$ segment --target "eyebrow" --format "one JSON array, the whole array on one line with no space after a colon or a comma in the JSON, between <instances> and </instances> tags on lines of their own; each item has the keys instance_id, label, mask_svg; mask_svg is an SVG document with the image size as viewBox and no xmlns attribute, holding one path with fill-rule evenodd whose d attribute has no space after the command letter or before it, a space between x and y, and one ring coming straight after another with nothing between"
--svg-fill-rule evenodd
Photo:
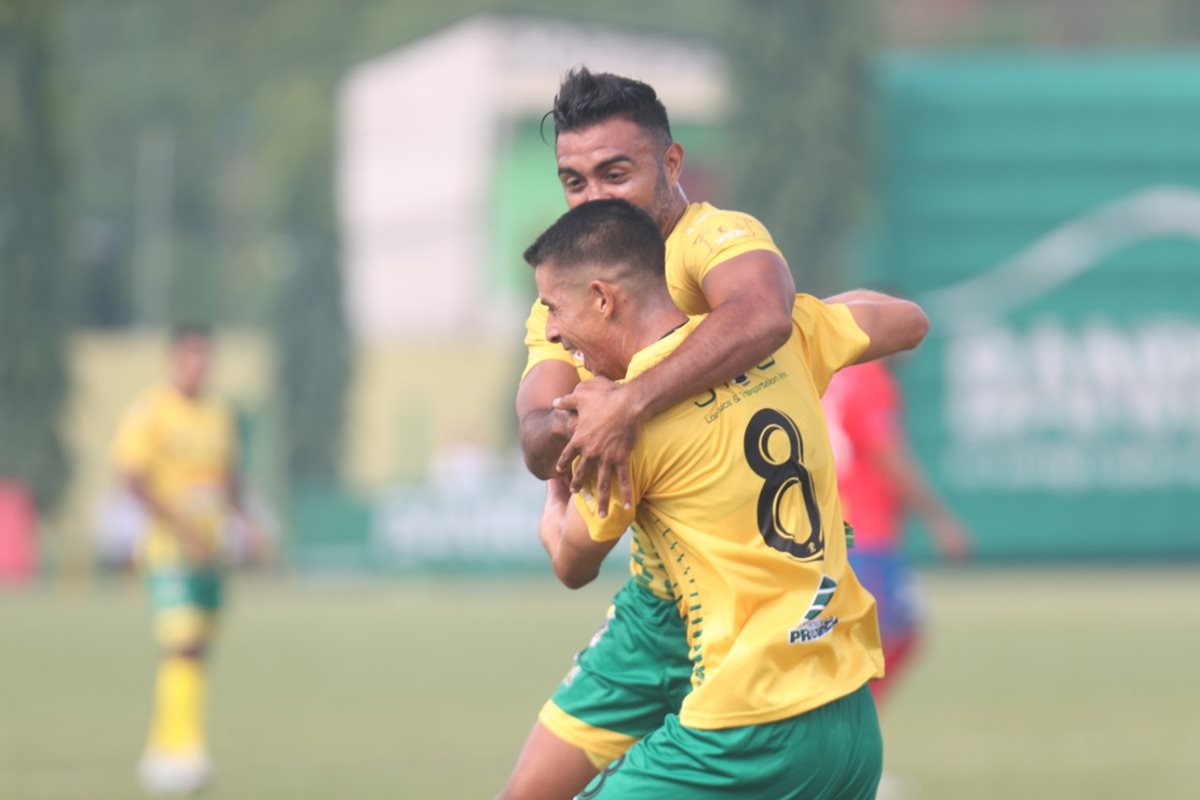
<instances>
[{"instance_id":1,"label":"eyebrow","mask_svg":"<svg viewBox=\"0 0 1200 800\"><path fill-rule=\"evenodd\" d=\"M594 171L599 172L604 170L618 163L625 162L633 164L634 160L631 156L624 154L619 154L600 162L594 167ZM566 175L581 176L580 171L567 167L558 167L558 174L561 176Z\"/></svg>"}]
</instances>

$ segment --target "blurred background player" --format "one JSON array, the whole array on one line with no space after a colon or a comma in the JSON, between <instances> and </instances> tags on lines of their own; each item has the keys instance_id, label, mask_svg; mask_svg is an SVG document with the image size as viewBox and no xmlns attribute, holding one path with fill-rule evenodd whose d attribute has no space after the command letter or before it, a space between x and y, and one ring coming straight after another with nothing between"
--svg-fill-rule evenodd
<instances>
[{"instance_id":1,"label":"blurred background player","mask_svg":"<svg viewBox=\"0 0 1200 800\"><path fill-rule=\"evenodd\" d=\"M124 414L113 446L116 467L128 492L142 505L149 523L139 553L154 616L155 634L161 651L150 731L137 776L148 791L173 794L195 791L212 778L204 729L205 661L222 601L222 565L223 533L234 513L257 540L256 528L245 518L237 477L237 438L234 418L228 406L205 392L212 358L211 333L203 327L182 327L173 332L169 357L169 381L146 391Z\"/></svg>"},{"instance_id":2,"label":"blurred background player","mask_svg":"<svg viewBox=\"0 0 1200 800\"><path fill-rule=\"evenodd\" d=\"M904 433L901 388L889 367L894 357L857 365L836 373L822 399L836 460L839 490L846 518L854 529L854 545L850 552L850 563L862 583L876 597L887 669L885 677L871 684L876 701L880 705L908 664L918 641L920 617L913 577L902 553L903 526L907 512L918 514L940 555L958 562L968 558L970 543L963 526L936 494L909 447Z\"/></svg>"}]
</instances>

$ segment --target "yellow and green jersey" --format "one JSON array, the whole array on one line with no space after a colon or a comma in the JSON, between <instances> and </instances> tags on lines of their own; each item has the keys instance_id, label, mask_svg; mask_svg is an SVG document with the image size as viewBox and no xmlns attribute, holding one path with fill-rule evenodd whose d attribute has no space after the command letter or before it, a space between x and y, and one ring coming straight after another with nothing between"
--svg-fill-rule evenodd
<instances>
[{"instance_id":1,"label":"yellow and green jersey","mask_svg":"<svg viewBox=\"0 0 1200 800\"><path fill-rule=\"evenodd\" d=\"M703 280L712 269L737 256L753 251L766 251L783 257L765 227L754 217L740 212L721 210L707 203L691 203L667 238L665 245L665 276L672 299L679 308L691 316L710 312L703 289ZM546 339L547 308L539 302L535 302L527 319L525 342L529 354L522 378L537 364L549 360L563 361L575 367L582 382L594 376L583 367L582 360ZM633 531L631 573L642 585L663 599L671 599L670 582L653 547L634 524Z\"/></svg>"},{"instance_id":2,"label":"yellow and green jersey","mask_svg":"<svg viewBox=\"0 0 1200 800\"><path fill-rule=\"evenodd\" d=\"M235 453L235 428L231 413L223 403L211 398L190 398L173 386L165 385L148 391L126 412L120 424L113 447L116 466L124 474L139 474L145 479L148 491L163 505L190 519L215 543L221 535L228 511L228 483ZM141 554L145 565L152 569L177 565L182 557L176 537L158 519L151 519Z\"/></svg>"},{"instance_id":3,"label":"yellow and green jersey","mask_svg":"<svg viewBox=\"0 0 1200 800\"><path fill-rule=\"evenodd\" d=\"M636 509L627 511L614 499L605 518L600 518L591 492L577 494L575 501L594 540L618 538L633 518L661 555L687 625L693 688L679 712L682 725L711 729L766 723L794 716L845 696L883 671L874 599L861 587L847 564L847 547L831 449L819 398L834 372L856 360L869 342L844 305L827 305L808 295L798 295L793 312L794 334L786 346L747 374L665 411L647 424L629 462ZM636 354L629 367L630 378L654 366L680 345L701 320L692 317L684 327Z\"/></svg>"}]
</instances>

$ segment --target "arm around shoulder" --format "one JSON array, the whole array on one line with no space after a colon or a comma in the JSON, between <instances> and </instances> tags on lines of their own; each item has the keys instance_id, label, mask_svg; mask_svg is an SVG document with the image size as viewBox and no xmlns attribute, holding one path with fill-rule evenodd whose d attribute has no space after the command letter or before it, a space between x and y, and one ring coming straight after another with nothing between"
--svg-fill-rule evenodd
<instances>
[{"instance_id":1,"label":"arm around shoulder","mask_svg":"<svg viewBox=\"0 0 1200 800\"><path fill-rule=\"evenodd\" d=\"M858 326L868 337L870 343L855 363L863 363L915 348L923 340L929 329L929 320L921 307L914 302L863 289L856 289L825 299L827 304L842 304L846 306Z\"/></svg>"},{"instance_id":2,"label":"arm around shoulder","mask_svg":"<svg viewBox=\"0 0 1200 800\"><path fill-rule=\"evenodd\" d=\"M521 381L516 398L516 408L520 429L521 446L526 465L530 472L540 479L547 480L556 474L555 466L572 432L575 418L573 412L553 408L553 401L557 398L571 393L580 381L575 367L562 361L548 360L536 364Z\"/></svg>"}]
</instances>

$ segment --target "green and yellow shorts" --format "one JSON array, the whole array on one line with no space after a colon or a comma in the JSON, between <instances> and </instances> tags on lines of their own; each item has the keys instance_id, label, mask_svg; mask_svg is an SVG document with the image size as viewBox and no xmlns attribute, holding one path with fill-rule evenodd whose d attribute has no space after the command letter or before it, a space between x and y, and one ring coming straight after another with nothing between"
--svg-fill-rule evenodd
<instances>
[{"instance_id":1,"label":"green and yellow shorts","mask_svg":"<svg viewBox=\"0 0 1200 800\"><path fill-rule=\"evenodd\" d=\"M865 685L853 693L814 710L778 722L717 730L701 730L682 726L674 713L660 727L602 770L576 800L801 800L874 800L882 770L882 740L875 708L869 689Z\"/></svg>"},{"instance_id":2,"label":"green and yellow shorts","mask_svg":"<svg viewBox=\"0 0 1200 800\"><path fill-rule=\"evenodd\" d=\"M631 578L615 596L606 621L585 649L576 655L576 663L539 715L540 723L561 739L584 750L598 769L621 755L636 742L661 727L669 714L677 713L690 688L692 664L688 657L685 622L673 601L662 600L640 586Z\"/></svg>"},{"instance_id":3,"label":"green and yellow shorts","mask_svg":"<svg viewBox=\"0 0 1200 800\"><path fill-rule=\"evenodd\" d=\"M205 642L215 627L216 620L223 603L223 575L219 569L193 569L185 567L160 567L146 571L146 584L154 620L155 633L160 646L166 649L186 648Z\"/></svg>"}]
</instances>

